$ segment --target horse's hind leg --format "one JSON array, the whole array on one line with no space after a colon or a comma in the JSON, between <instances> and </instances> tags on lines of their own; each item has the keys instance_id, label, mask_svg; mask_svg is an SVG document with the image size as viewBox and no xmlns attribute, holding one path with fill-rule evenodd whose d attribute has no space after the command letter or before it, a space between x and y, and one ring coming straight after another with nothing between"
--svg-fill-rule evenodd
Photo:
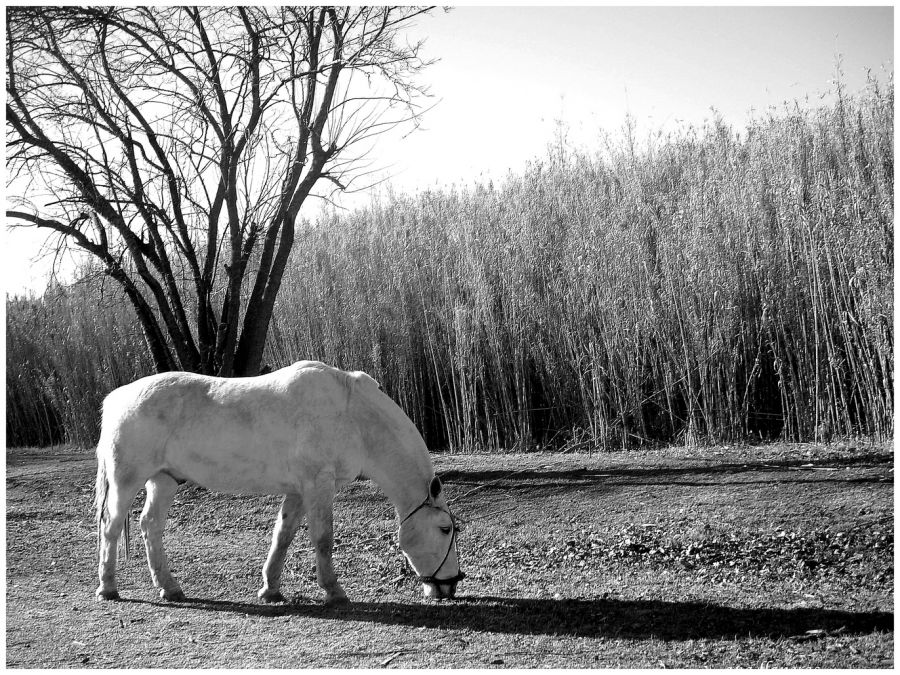
<instances>
[{"instance_id":1,"label":"horse's hind leg","mask_svg":"<svg viewBox=\"0 0 900 675\"><path fill-rule=\"evenodd\" d=\"M262 571L264 585L258 592L259 599L266 602L282 602L284 598L280 591L282 573L287 550L300 526L303 515L303 502L300 494L289 494L284 497L274 528L271 547Z\"/></svg>"},{"instance_id":2,"label":"horse's hind leg","mask_svg":"<svg viewBox=\"0 0 900 675\"><path fill-rule=\"evenodd\" d=\"M160 589L159 595L163 600L184 601L185 597L177 581L172 577L163 545L163 534L166 517L179 485L173 477L166 473L158 473L146 482L146 502L139 521L145 545L149 569L154 586Z\"/></svg>"},{"instance_id":3,"label":"horse's hind leg","mask_svg":"<svg viewBox=\"0 0 900 675\"><path fill-rule=\"evenodd\" d=\"M139 482L110 479L105 500L105 509L101 509L101 519L99 525L99 558L98 573L100 583L96 591L97 600L113 600L119 598L116 581L117 549L120 537L132 504L140 486Z\"/></svg>"}]
</instances>

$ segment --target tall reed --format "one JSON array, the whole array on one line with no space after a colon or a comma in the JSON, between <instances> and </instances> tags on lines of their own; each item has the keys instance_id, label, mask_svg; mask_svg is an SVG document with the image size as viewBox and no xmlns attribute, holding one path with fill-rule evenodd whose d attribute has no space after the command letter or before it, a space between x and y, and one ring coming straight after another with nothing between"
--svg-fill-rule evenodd
<instances>
[{"instance_id":1,"label":"tall reed","mask_svg":"<svg viewBox=\"0 0 900 675\"><path fill-rule=\"evenodd\" d=\"M7 383L6 430L8 446L70 444L87 448L95 444L99 434L99 415L103 398L114 388L152 372L152 363L133 315L114 289L110 292L94 279L68 287L54 285L40 298L13 298L7 300Z\"/></svg>"},{"instance_id":2,"label":"tall reed","mask_svg":"<svg viewBox=\"0 0 900 675\"><path fill-rule=\"evenodd\" d=\"M627 134L593 153L559 144L521 175L510 175L503 183L390 197L350 216L335 216L303 231L276 321L271 353L277 362L308 356L371 370L427 430L431 443L463 451L479 447L523 448L569 441L605 448L656 441L715 442L752 437L810 440L862 434L886 437L892 433L893 85L881 89L873 80L864 95L821 110L788 109L767 114L741 136L719 121L643 144Z\"/></svg>"},{"instance_id":3,"label":"tall reed","mask_svg":"<svg viewBox=\"0 0 900 675\"><path fill-rule=\"evenodd\" d=\"M605 449L659 442L720 442L750 438L818 440L859 435L892 435L893 305L893 80L851 98L841 90L834 106L813 110L795 106L766 114L740 134L718 120L666 136L636 139L632 125L593 149L573 148L560 140L526 170L500 182L428 191L414 196L389 194L353 214L328 216L299 229L269 338L267 360L274 368L304 358L370 372L419 425L431 446L466 452L484 448L527 449L546 445ZM124 309L83 311L91 295L38 304L57 325L75 325L76 341L58 331L44 336L28 326L26 306L10 305L8 378L25 378L10 400L31 399L8 420L8 435L44 416L74 438L91 427L98 399L91 393L91 410L76 415L77 397L47 373L78 380L80 391L96 392L149 367ZM106 341L117 330L130 337Z\"/></svg>"}]
</instances>

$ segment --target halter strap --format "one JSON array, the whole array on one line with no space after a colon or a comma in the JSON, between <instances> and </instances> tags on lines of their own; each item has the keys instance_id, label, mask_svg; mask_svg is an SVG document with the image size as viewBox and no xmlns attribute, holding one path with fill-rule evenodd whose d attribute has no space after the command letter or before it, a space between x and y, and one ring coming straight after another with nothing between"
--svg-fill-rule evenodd
<instances>
[{"instance_id":1,"label":"halter strap","mask_svg":"<svg viewBox=\"0 0 900 675\"><path fill-rule=\"evenodd\" d=\"M400 521L400 526L413 515L421 509L429 505L430 499L426 498L427 499L415 508Z\"/></svg>"},{"instance_id":2,"label":"halter strap","mask_svg":"<svg viewBox=\"0 0 900 675\"><path fill-rule=\"evenodd\" d=\"M436 576L448 558L451 551L456 541L457 526L452 513L449 509L449 504L446 513L450 516L452 525L451 540L444 557L432 575L424 576L418 575L419 580L424 583L443 584L458 582L465 578L465 574L460 570L455 576L446 578L439 578ZM430 505L430 498L426 498L423 502L406 515L400 522L400 526L413 515L423 508Z\"/></svg>"}]
</instances>

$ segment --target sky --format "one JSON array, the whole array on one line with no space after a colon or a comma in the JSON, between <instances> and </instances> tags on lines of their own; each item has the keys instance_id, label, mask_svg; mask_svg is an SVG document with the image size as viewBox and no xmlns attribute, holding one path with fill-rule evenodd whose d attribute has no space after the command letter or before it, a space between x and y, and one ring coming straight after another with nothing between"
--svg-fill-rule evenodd
<instances>
[{"instance_id":1,"label":"sky","mask_svg":"<svg viewBox=\"0 0 900 675\"><path fill-rule=\"evenodd\" d=\"M379 149L379 154L394 164L394 184L406 190L487 174L500 176L545 153L560 119L568 128L570 141L590 147L597 144L601 131L618 133L630 113L643 131L674 128L681 123L701 124L713 107L732 124L745 125L753 111L827 91L840 55L845 80L851 92L865 84L865 69L893 68L893 8L648 7L492 8L466 7L421 20L419 27L427 38L426 52L442 59L427 72L439 105L425 117L424 130Z\"/></svg>"},{"instance_id":2,"label":"sky","mask_svg":"<svg viewBox=\"0 0 900 675\"><path fill-rule=\"evenodd\" d=\"M716 112L739 129L755 116L794 100L817 106L821 94L829 91L839 62L848 92L862 89L868 69L882 78L893 72L894 12L892 7L550 7L490 7L466 6L424 17L410 30L410 40L426 38L424 56L440 60L422 73L421 81L430 86L434 107L425 115L421 129L403 138L384 136L371 154L383 182L372 190L414 193L424 189L489 179L498 180L546 154L561 121L572 144L588 148L596 147L603 133L619 134L628 115L636 121L638 135L702 123ZM6 292L43 291L50 261L35 261L43 237L32 232L4 230ZM342 206L352 208L372 198L371 190L339 200Z\"/></svg>"}]
</instances>

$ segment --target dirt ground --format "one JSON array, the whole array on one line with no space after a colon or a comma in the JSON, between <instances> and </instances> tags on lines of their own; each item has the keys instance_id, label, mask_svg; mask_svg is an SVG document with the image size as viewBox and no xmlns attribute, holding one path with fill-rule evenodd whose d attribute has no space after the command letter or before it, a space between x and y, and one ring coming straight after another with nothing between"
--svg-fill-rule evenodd
<instances>
[{"instance_id":1,"label":"dirt ground","mask_svg":"<svg viewBox=\"0 0 900 675\"><path fill-rule=\"evenodd\" d=\"M213 494L193 485L182 488L171 511L165 541L173 569L189 599L181 604L159 601L150 583L136 521L144 495L135 500L131 561L119 570L120 602L96 602L96 541L91 504L96 464L93 455L68 448L7 450L6 665L11 668L122 667L893 667L893 451L889 445L843 443L837 446L780 445L587 454L435 455L435 463L463 525L459 551L466 576L455 601L425 601L395 544L396 520L391 506L371 481L356 481L337 497L335 567L353 603L345 609L326 609L314 580L312 550L301 531L286 564L283 589L289 603L261 605L255 599L279 498Z\"/></svg>"}]
</instances>

